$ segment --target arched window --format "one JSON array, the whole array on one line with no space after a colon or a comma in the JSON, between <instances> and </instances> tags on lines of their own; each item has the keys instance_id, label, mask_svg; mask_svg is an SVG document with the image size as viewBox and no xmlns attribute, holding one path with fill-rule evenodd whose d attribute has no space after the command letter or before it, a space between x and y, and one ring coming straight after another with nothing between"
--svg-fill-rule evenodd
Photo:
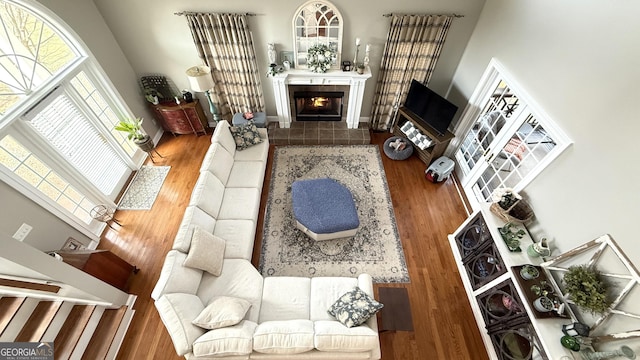
<instances>
[{"instance_id":1,"label":"arched window","mask_svg":"<svg viewBox=\"0 0 640 360\"><path fill-rule=\"evenodd\" d=\"M126 112L125 107L119 103L100 74L95 63L64 24L57 22L49 11L34 2L14 0L0 0L0 126L0 179L95 240L105 225L89 217L90 211L97 203L115 207L115 199L136 166L132 160L138 150L122 133L112 129Z\"/></svg>"},{"instance_id":2,"label":"arched window","mask_svg":"<svg viewBox=\"0 0 640 360\"><path fill-rule=\"evenodd\" d=\"M312 46L320 44L328 46L337 56L331 68L339 68L341 61L342 39L343 20L341 15L335 6L327 1L323 1L311 0L300 6L294 14L293 22L295 63L296 67L306 67L306 61L308 49Z\"/></svg>"}]
</instances>

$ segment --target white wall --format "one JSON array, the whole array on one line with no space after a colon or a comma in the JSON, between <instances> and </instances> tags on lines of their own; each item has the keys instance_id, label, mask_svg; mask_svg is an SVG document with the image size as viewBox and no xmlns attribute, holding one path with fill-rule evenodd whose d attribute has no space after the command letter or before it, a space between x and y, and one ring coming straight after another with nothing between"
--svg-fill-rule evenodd
<instances>
[{"instance_id":1,"label":"white wall","mask_svg":"<svg viewBox=\"0 0 640 360\"><path fill-rule=\"evenodd\" d=\"M537 218L536 233L544 232L555 240L561 252L609 232L638 268L640 264L640 249L633 224L640 213L640 167L637 163L638 150L636 144L640 128L637 113L640 73L637 60L640 56L640 23L636 20L640 10L640 2L623 0L599 1L569 0L488 0L453 79L453 92L469 98L492 56L497 58L556 123L569 135L574 144L524 190L530 198Z\"/></svg>"},{"instance_id":2,"label":"white wall","mask_svg":"<svg viewBox=\"0 0 640 360\"><path fill-rule=\"evenodd\" d=\"M249 25L252 31L261 74L266 74L268 62L266 52L267 42L275 42L277 51L293 50L291 22L295 10L307 0L281 0L277 1L247 0L240 2L219 2L188 0L181 1L159 0L152 2L117 0L94 0L138 76L151 73L160 73L165 75L181 89L189 87L185 72L188 67L202 63L198 57L185 17L173 15L180 11L253 13L257 15L249 18ZM376 78L390 20L381 15L387 13L453 13L464 14L464 18L454 20L440 60L430 84L438 92L445 93L485 0L474 1L462 0L398 0L394 1L380 0L333 1L344 18L343 59L353 59L356 37L361 38L362 44L372 43L371 64L374 76L371 80L367 81L362 116L369 117ZM270 79L263 75L262 82L268 115L276 115L275 102ZM364 46L360 46L360 60L363 56Z\"/></svg>"}]
</instances>

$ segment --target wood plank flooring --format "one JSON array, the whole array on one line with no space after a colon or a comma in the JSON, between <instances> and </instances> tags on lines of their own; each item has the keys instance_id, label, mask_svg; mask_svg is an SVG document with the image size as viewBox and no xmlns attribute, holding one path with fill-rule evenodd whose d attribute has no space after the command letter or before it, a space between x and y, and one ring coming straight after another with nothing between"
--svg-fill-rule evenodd
<instances>
[{"instance_id":1,"label":"wood plank flooring","mask_svg":"<svg viewBox=\"0 0 640 360\"><path fill-rule=\"evenodd\" d=\"M446 237L467 217L452 178L441 184L429 183L424 177L425 166L416 156L404 161L393 161L382 155L385 170L408 266L411 282L406 284L383 284L382 286L405 287L409 293L414 328L413 332L385 332L380 335L382 360L438 359L488 359ZM150 297L151 292L159 276L164 257L171 246L198 175L200 164L210 143L210 135L182 135L174 137L166 133L157 149L165 157L155 163L172 167L153 208L147 211L118 211L117 217L123 225L117 231L107 228L99 248L109 250L141 269L134 277L130 285L130 292L139 295L135 305L136 313L117 359L179 359ZM253 264L258 265L265 203L268 194L273 152L273 145L269 157L254 249ZM392 134L384 133L371 133L372 143L379 145L382 154L382 143Z\"/></svg>"}]
</instances>

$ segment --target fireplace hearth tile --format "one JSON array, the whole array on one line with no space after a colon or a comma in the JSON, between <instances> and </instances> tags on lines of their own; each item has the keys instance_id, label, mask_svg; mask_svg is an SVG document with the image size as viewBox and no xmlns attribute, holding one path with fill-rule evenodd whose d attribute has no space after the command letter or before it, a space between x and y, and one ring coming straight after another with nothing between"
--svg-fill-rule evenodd
<instances>
[{"instance_id":1,"label":"fireplace hearth tile","mask_svg":"<svg viewBox=\"0 0 640 360\"><path fill-rule=\"evenodd\" d=\"M319 128L319 122L308 121L306 122L293 122L290 128L279 128L278 122L271 122L268 126L268 131L271 143L275 145L328 145L332 144L339 145L349 145L370 144L370 135L367 123L360 123L358 129L347 129L346 122L324 122L330 124L332 128Z\"/></svg>"}]
</instances>

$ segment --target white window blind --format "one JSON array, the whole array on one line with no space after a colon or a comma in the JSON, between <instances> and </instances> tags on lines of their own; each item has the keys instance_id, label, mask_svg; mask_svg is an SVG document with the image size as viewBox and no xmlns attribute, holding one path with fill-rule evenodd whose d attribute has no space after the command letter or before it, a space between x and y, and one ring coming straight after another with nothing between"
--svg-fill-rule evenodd
<instances>
[{"instance_id":1,"label":"white window blind","mask_svg":"<svg viewBox=\"0 0 640 360\"><path fill-rule=\"evenodd\" d=\"M62 92L56 91L47 98L47 104L43 106L38 106L28 114L27 118L35 130L41 134L50 144L97 188L104 194L110 194L123 176L129 169L125 162L119 157L96 128L83 114L70 98Z\"/></svg>"}]
</instances>

